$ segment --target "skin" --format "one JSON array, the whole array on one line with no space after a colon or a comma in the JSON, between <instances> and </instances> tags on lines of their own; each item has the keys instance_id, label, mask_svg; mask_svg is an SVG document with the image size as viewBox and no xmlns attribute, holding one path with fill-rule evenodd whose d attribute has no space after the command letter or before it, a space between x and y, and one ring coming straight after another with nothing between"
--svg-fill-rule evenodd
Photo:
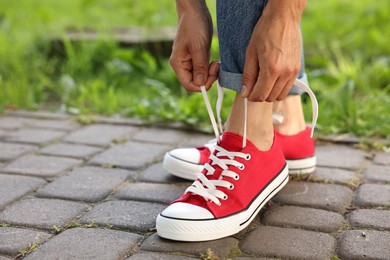
<instances>
[{"instance_id":1,"label":"skin","mask_svg":"<svg viewBox=\"0 0 390 260\"><path fill-rule=\"evenodd\" d=\"M269 0L261 16L254 29L248 46L246 50L246 59L243 74L243 86L241 94L237 94L236 98L233 104L230 116L226 124L226 131L234 132L242 135L243 115L243 99L248 97L248 133L247 138L253 142L259 149L264 151L269 149L273 142L272 107L274 102L285 98L294 82L301 66L301 40L299 26L302 13L306 4L306 0ZM176 0L178 19L178 28L170 60L171 65L184 88L191 92L200 92L200 86L205 85L207 89L211 87L212 83L217 80L219 65L216 61L209 63L211 42L213 31L211 16L204 0ZM305 125L303 116L294 118L294 114L288 112L286 117L292 117L280 128L287 129L286 133L293 134L303 130ZM292 101L278 107L280 111L301 111L300 98L288 97ZM294 123L290 126L286 123Z\"/></svg>"}]
</instances>

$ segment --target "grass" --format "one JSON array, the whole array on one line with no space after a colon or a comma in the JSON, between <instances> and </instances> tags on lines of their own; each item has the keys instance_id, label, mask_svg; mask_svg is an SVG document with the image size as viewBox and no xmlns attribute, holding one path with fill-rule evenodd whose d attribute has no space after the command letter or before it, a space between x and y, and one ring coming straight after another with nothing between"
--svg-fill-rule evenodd
<instances>
[{"instance_id":1,"label":"grass","mask_svg":"<svg viewBox=\"0 0 390 260\"><path fill-rule=\"evenodd\" d=\"M176 25L175 2L164 0L158 2L113 0L109 2L101 0L77 0L61 1L39 0L32 2L28 0L12 1L0 0L0 110L13 109L40 109L59 110L79 115L79 119L91 114L134 116L153 121L181 121L198 128L209 129L209 120L200 95L186 93L177 80L166 58L154 55L142 48L124 49L112 40L100 40L93 42L70 42L65 36L66 30L91 28L106 32L117 27L141 26L146 28ZM373 137L390 138L390 46L388 42L390 35L390 26L387 22L390 12L385 1L328 0L330 1L309 1L302 20L302 28L304 36L307 71L311 85L320 103L320 114L317 134L353 133L363 137ZM63 38L64 48L57 48L50 42L53 37ZM218 59L218 42L214 39L212 50L213 59ZM310 104L305 97L306 118L310 119ZM233 97L231 92L224 101L227 108L231 104ZM208 1L213 14L215 11L215 1ZM210 94L214 103L217 94L213 89ZM226 108L222 114L225 119L229 112Z\"/></svg>"}]
</instances>

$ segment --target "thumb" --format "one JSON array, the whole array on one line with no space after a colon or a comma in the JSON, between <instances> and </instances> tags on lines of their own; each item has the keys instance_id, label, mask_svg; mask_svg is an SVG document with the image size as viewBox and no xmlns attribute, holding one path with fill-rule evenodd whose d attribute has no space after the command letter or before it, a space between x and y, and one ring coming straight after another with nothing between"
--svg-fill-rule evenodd
<instances>
[{"instance_id":1,"label":"thumb","mask_svg":"<svg viewBox=\"0 0 390 260\"><path fill-rule=\"evenodd\" d=\"M242 81L243 87L241 93L242 97L248 97L252 91L255 84L258 78L259 69L258 60L256 55L251 55L253 56L246 55L246 57L243 74L242 77Z\"/></svg>"},{"instance_id":2,"label":"thumb","mask_svg":"<svg viewBox=\"0 0 390 260\"><path fill-rule=\"evenodd\" d=\"M208 71L209 65L207 52L201 51L197 51L199 52L194 53L192 61L193 61L193 80L195 84L196 85L201 86L205 84L207 80L208 76Z\"/></svg>"}]
</instances>

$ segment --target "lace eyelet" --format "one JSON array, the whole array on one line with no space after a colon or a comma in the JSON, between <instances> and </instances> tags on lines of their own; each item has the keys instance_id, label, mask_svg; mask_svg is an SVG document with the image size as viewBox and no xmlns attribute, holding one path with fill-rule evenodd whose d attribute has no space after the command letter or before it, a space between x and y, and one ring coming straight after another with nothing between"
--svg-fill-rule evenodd
<instances>
[{"instance_id":1,"label":"lace eyelet","mask_svg":"<svg viewBox=\"0 0 390 260\"><path fill-rule=\"evenodd\" d=\"M228 189L231 190L235 189L234 188L234 185L232 184L231 184Z\"/></svg>"},{"instance_id":2,"label":"lace eyelet","mask_svg":"<svg viewBox=\"0 0 390 260\"><path fill-rule=\"evenodd\" d=\"M251 155L249 154L247 154L245 158L245 160L249 161L251 159Z\"/></svg>"},{"instance_id":3,"label":"lace eyelet","mask_svg":"<svg viewBox=\"0 0 390 260\"><path fill-rule=\"evenodd\" d=\"M242 164L238 167L240 170L244 170L245 169L245 165L243 164Z\"/></svg>"},{"instance_id":4,"label":"lace eyelet","mask_svg":"<svg viewBox=\"0 0 390 260\"><path fill-rule=\"evenodd\" d=\"M223 200L227 200L228 198L228 196L226 194L223 198Z\"/></svg>"},{"instance_id":5,"label":"lace eyelet","mask_svg":"<svg viewBox=\"0 0 390 260\"><path fill-rule=\"evenodd\" d=\"M234 178L235 180L239 180L240 178L240 176L238 174L234 176Z\"/></svg>"}]
</instances>

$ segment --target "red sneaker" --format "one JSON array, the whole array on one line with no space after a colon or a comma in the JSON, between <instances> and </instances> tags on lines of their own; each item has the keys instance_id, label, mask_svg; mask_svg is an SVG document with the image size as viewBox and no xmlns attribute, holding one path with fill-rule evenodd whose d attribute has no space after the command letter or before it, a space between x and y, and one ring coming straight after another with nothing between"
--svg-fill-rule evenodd
<instances>
[{"instance_id":1,"label":"red sneaker","mask_svg":"<svg viewBox=\"0 0 390 260\"><path fill-rule=\"evenodd\" d=\"M308 174L315 171L316 163L314 138L310 138L311 131L311 127L307 127L305 130L295 135L283 135L276 131L274 132L278 137L281 146L288 165L290 174ZM211 153L213 153L216 145L216 139L214 139L202 146L194 148L183 148L175 149L165 154L163 162L163 168L170 173L174 175L185 179L194 180L196 179L198 174L202 171L204 165L208 160Z\"/></svg>"},{"instance_id":2,"label":"red sneaker","mask_svg":"<svg viewBox=\"0 0 390 260\"><path fill-rule=\"evenodd\" d=\"M314 138L311 137L311 133L312 131L311 127L307 127L304 131L294 135L285 135L275 131L275 133L278 138L288 165L290 174L308 174L314 172L316 164L315 147Z\"/></svg>"},{"instance_id":3,"label":"red sneaker","mask_svg":"<svg viewBox=\"0 0 390 260\"><path fill-rule=\"evenodd\" d=\"M288 168L276 134L274 139L274 143L270 150L265 152L259 150L249 141L244 146L242 137L233 133L224 133L221 142L215 146L215 150L196 181L190 186L180 198L176 200L157 217L156 227L159 236L173 240L188 241L203 241L221 238L237 233L248 226L261 209L288 181Z\"/></svg>"}]
</instances>

